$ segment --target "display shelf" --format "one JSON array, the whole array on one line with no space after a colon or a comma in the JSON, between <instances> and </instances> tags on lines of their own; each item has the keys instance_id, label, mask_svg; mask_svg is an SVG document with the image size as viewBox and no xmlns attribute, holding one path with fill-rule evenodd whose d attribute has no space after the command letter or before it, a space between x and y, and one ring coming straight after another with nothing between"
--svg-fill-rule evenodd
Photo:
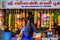
<instances>
[{"instance_id":1,"label":"display shelf","mask_svg":"<svg viewBox=\"0 0 60 40\"><path fill-rule=\"evenodd\" d=\"M54 27L54 19L55 19L54 17L55 17L54 15L56 15L56 14L54 14L56 12L52 11L52 9L40 9L40 10L38 10L36 9L36 10L35 9L33 10L31 9L33 11L29 11L30 9L24 9L23 11L22 9L2 9L4 13L4 27L9 27L11 29L11 27L14 28L14 31L15 29L18 30L19 28L23 28L26 24L25 21L28 20L29 12L34 12L32 13L34 15L34 18L33 19L34 19L34 23L36 23L36 25L35 25L37 29L40 29L42 27L42 28L47 28L45 30L52 30L53 27ZM56 11L56 10L58 10L58 9L55 9L55 11L59 13L59 11ZM10 22L11 20L14 20L14 22ZM56 17L57 18L57 20L60 18ZM12 16L13 14L14 16ZM13 18L13 19L10 19ZM5 11L5 10L7 10ZM10 15L8 16L8 15ZM32 15L31 16L32 17ZM54 10L54 9L53 9ZM28 11L27 10L28 10ZM1 15L1 14L0 14ZM59 14L58 14L59 15ZM12 17L11 16L12 16ZM3 19L3 18L2 18ZM13 24L14 24L14 25ZM13 25L13 26L12 25Z\"/></svg>"}]
</instances>

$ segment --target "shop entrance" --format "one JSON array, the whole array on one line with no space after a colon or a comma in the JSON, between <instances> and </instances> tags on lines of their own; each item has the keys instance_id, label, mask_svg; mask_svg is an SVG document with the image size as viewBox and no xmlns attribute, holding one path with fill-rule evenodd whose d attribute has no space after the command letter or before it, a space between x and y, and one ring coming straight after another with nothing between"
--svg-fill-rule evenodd
<instances>
[{"instance_id":1,"label":"shop entrance","mask_svg":"<svg viewBox=\"0 0 60 40\"><path fill-rule=\"evenodd\" d=\"M54 26L53 27L54 21L55 19L55 23L58 19L59 24L57 25L60 25L60 18L59 20L60 16L59 12L60 12L60 11L58 11L54 10L56 11L48 10L34 10L30 9L26 10L20 9L4 9L3 11L2 9L3 15L3 17L0 17L0 20L4 20L3 23L4 21L4 25L5 29L7 27L9 27L9 30L14 29L15 29L19 30L17 29L21 27L22 29L25 25L25 19L30 20L32 20L33 23L37 25L35 25L36 27L37 28L39 29L40 27L45 28L49 28L51 31L52 29Z\"/></svg>"}]
</instances>

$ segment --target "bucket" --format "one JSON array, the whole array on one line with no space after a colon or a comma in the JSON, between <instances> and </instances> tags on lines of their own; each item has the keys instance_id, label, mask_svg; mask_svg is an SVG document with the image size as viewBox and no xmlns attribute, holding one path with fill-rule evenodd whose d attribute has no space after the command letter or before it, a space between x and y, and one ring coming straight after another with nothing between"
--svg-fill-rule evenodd
<instances>
[{"instance_id":1,"label":"bucket","mask_svg":"<svg viewBox=\"0 0 60 40\"><path fill-rule=\"evenodd\" d=\"M12 36L12 32L5 32L4 35L5 33L4 37L5 35L5 40L11 40Z\"/></svg>"}]
</instances>

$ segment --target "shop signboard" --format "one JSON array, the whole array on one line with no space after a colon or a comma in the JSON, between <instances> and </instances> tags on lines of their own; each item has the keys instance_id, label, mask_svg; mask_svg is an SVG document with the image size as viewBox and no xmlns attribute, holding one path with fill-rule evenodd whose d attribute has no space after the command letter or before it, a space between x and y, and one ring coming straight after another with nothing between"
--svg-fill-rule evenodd
<instances>
[{"instance_id":1,"label":"shop signboard","mask_svg":"<svg viewBox=\"0 0 60 40\"><path fill-rule=\"evenodd\" d=\"M5 8L14 8L27 9L45 9L54 8L59 9L60 7L60 0L4 0L5 2Z\"/></svg>"}]
</instances>

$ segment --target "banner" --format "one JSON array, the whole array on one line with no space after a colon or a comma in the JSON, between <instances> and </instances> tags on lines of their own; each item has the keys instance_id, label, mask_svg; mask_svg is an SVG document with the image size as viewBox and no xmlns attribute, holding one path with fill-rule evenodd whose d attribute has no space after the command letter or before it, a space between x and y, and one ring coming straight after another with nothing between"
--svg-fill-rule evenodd
<instances>
[{"instance_id":1,"label":"banner","mask_svg":"<svg viewBox=\"0 0 60 40\"><path fill-rule=\"evenodd\" d=\"M54 8L59 9L60 7L60 0L5 0L5 8L14 8L27 9L45 9Z\"/></svg>"}]
</instances>

